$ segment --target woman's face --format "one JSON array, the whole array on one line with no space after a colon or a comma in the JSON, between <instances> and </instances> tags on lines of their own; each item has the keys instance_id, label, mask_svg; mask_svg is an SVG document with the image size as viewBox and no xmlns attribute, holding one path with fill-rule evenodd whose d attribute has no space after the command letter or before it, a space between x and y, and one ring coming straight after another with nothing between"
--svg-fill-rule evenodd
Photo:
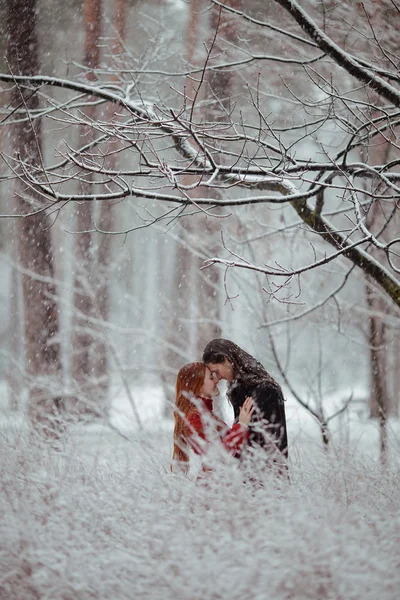
<instances>
[{"instance_id":1,"label":"woman's face","mask_svg":"<svg viewBox=\"0 0 400 600\"><path fill-rule=\"evenodd\" d=\"M224 362L220 363L208 363L207 367L209 368L211 372L213 377L218 381L224 379L229 382L233 382L233 367L230 361L225 357Z\"/></svg>"},{"instance_id":2,"label":"woman's face","mask_svg":"<svg viewBox=\"0 0 400 600\"><path fill-rule=\"evenodd\" d=\"M211 397L219 395L219 391L217 387L217 381L212 375L210 368L206 365L205 371L205 375L203 384L200 391L200 395L204 397Z\"/></svg>"}]
</instances>

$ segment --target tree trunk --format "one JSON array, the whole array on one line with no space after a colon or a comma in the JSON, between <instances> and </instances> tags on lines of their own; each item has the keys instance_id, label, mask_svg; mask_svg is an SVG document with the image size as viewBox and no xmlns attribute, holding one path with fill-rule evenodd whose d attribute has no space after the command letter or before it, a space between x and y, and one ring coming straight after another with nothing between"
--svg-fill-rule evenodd
<instances>
[{"instance_id":1,"label":"tree trunk","mask_svg":"<svg viewBox=\"0 0 400 600\"><path fill-rule=\"evenodd\" d=\"M367 277L366 286L366 299L369 310L368 323L368 342L369 340L371 382L369 404L371 418L378 418L380 427L381 460L384 465L387 461L387 418L394 410L395 403L390 392L390 380L391 372L390 368L387 325L382 315L390 314L393 310L388 302L381 298L375 288L371 279ZM391 228L395 227L396 219L392 218L387 208L374 201L366 216L366 225L369 231L375 232L385 226L387 235ZM389 162L391 145L384 136L376 136L365 151L372 160ZM372 193L377 182L371 181ZM372 248L371 255L376 254Z\"/></svg>"},{"instance_id":2,"label":"tree trunk","mask_svg":"<svg viewBox=\"0 0 400 600\"><path fill-rule=\"evenodd\" d=\"M175 315L171 322L168 341L179 348L180 353L168 350L165 361L167 364L164 376L165 386L169 391L168 400L173 401L173 385L177 370L184 363L183 356L187 355L189 360L199 360L208 341L221 335L220 318L220 295L222 288L219 269L200 270L204 259L192 253L190 249L195 247L194 234L201 230L204 234L201 249L205 258L216 254L220 243L218 219L205 215L198 215L193 219L181 221L180 242L178 247L175 271L175 296L174 303ZM188 77L186 88L188 111L192 108L197 117L216 122L225 118L229 108L234 79L234 75L226 71L211 72L207 73L201 86L199 77ZM207 49L213 42L216 30L218 30L213 49L211 54L220 57L225 50L221 40L225 40L232 44L237 40L237 33L232 15L213 6L208 29ZM201 17L204 7L203 0L198 0L190 3L186 39L186 56L189 67L198 64L197 52L200 48L200 33ZM197 196L206 197L209 191L205 188L196 188L189 193L195 202ZM229 4L235 8L240 8L242 0L234 0ZM206 103L207 109L196 109L200 101ZM185 184L194 183L190 176L185 179ZM218 210L213 208L212 213L218 214Z\"/></svg>"},{"instance_id":3,"label":"tree trunk","mask_svg":"<svg viewBox=\"0 0 400 600\"><path fill-rule=\"evenodd\" d=\"M176 373L186 360L200 360L204 347L209 340L221 335L219 323L219 269L199 271L204 259L191 252L196 243L192 239L194 233L200 230L204 232L202 249L205 253L204 257L216 254L216 239L219 229L218 221L212 217L197 215L194 219L180 220L179 241L175 263L173 312L167 335L168 342L179 351L170 348L166 351L162 376L168 400L173 403ZM187 107L189 111L193 108L195 114L199 117L221 119L220 99L223 104L231 92L232 76L219 70L216 76L207 74L204 82L200 86L200 76L188 77L186 84ZM200 47L200 30L204 4L203 0L194 0L188 7L189 12L186 33L186 58L189 68L194 67L199 63L198 54ZM207 43L210 44L213 39L219 18L219 10L213 7ZM203 188L196 188L189 193L194 202L198 196L207 197L207 191ZM197 109L197 103L206 101L213 103L213 109L206 111ZM230 20L229 15L222 10L220 22L226 25ZM185 184L192 184L195 180L189 176L184 179ZM218 54L219 47L217 41L214 51ZM232 31L226 33L230 39Z\"/></svg>"},{"instance_id":4,"label":"tree trunk","mask_svg":"<svg viewBox=\"0 0 400 600\"><path fill-rule=\"evenodd\" d=\"M221 271L217 268L200 271L202 261L197 259L197 286L200 291L197 315L198 328L197 343L197 354L201 356L205 346L211 339L221 336L220 315L220 295L223 291L221 279ZM204 112L205 120L215 123L226 120L231 108L231 98L234 90L235 74L227 70L211 71L207 74L204 98L206 102L206 108ZM238 40L238 35L235 18L226 11L221 11L215 4L211 10L209 39L206 47L210 48L216 31L217 33L212 54L220 57L227 53L225 41L228 43L228 48L235 45ZM197 225L205 233L204 251L209 256L215 256L219 251L221 243L219 234L220 230L219 220L209 216L200 216ZM228 3L232 8L241 9L243 0L232 0ZM194 192L201 192L201 196L207 196L207 190L197 188ZM226 193L222 191L220 195L221 201ZM211 212L215 214L220 212L214 208ZM213 131L218 135L218 129Z\"/></svg>"},{"instance_id":5,"label":"tree trunk","mask_svg":"<svg viewBox=\"0 0 400 600\"><path fill-rule=\"evenodd\" d=\"M197 291L192 284L191 274L193 270L194 257L186 246L185 232L183 227L178 234L180 239L174 261L170 294L167 310L168 315L166 333L167 346L164 353L160 375L167 401L166 414L170 414L171 406L175 399L175 383L178 370L186 363L196 359L193 346L193 323L191 319L191 304Z\"/></svg>"},{"instance_id":6,"label":"tree trunk","mask_svg":"<svg viewBox=\"0 0 400 600\"><path fill-rule=\"evenodd\" d=\"M17 411L22 407L21 398L24 387L22 379L25 367L22 344L22 337L23 309L21 299L21 276L17 268L13 264L11 276L11 293L10 312L8 330L9 333L8 338L9 342L8 355L8 364L6 376L8 387L9 397L8 405L11 411ZM11 252L12 261L18 262L17 252ZM14 240L11 240L10 246L14 249L15 245ZM15 225L12 222L11 226Z\"/></svg>"},{"instance_id":7,"label":"tree trunk","mask_svg":"<svg viewBox=\"0 0 400 600\"><path fill-rule=\"evenodd\" d=\"M41 213L28 218L16 219L17 254L22 273L22 281L24 312L24 337L27 371L29 382L29 414L32 425L45 436L56 437L59 424L58 416L61 405L59 394L59 380L61 369L59 335L59 313L56 301L56 287L53 277L53 253L50 229L45 226L45 216ZM9 36L8 57L10 67L14 74L32 75L39 73L38 46L36 31L36 0L14 0L9 7L8 18L8 32ZM41 124L39 120L32 121L28 118L26 122L12 124L12 140L14 148L28 164L40 164L42 155L41 142ZM19 180L18 188L15 192L15 213L28 213L42 205L42 200ZM39 104L38 95L20 86L13 95L13 105L30 110L38 109Z\"/></svg>"},{"instance_id":8,"label":"tree trunk","mask_svg":"<svg viewBox=\"0 0 400 600\"><path fill-rule=\"evenodd\" d=\"M16 250L16 230L14 220L0 224L0 250L4 252L7 248L11 264L11 289L8 319L6 329L1 331L1 336L8 340L7 357L7 365L5 377L8 389L8 406L10 410L15 411L21 408L22 378L24 367L23 363L22 336L23 313L21 295L21 277L17 267L18 257ZM8 188L4 182L0 184L1 197L5 199L8 214L13 211L13 192L11 184ZM9 153L9 149L5 147L5 129L3 126L0 130L0 162L2 174L4 167L1 160L3 153ZM11 99L7 99L4 104L9 104Z\"/></svg>"},{"instance_id":9,"label":"tree trunk","mask_svg":"<svg viewBox=\"0 0 400 600\"><path fill-rule=\"evenodd\" d=\"M110 291L108 282L111 268L114 235L100 234L98 244L97 271L99 282L96 296L97 300L96 305L99 318L104 322L108 321L110 309ZM94 374L101 390L101 397L106 402L108 395L110 380L110 372L107 349L107 341L104 335L102 339L98 340L96 344ZM123 52L123 44L125 37L127 6L126 0L116 0L115 4L114 25L115 38L112 46L113 56L118 58ZM99 208L99 223L101 231L113 231L115 223L114 203L101 202ZM111 142L109 146L110 154L107 159L107 165L110 170L117 170L117 156L115 147ZM109 103L105 121L110 122L118 118L115 106ZM114 76L113 80L118 82L118 77Z\"/></svg>"},{"instance_id":10,"label":"tree trunk","mask_svg":"<svg viewBox=\"0 0 400 600\"><path fill-rule=\"evenodd\" d=\"M367 303L369 310L369 341L371 368L370 417L384 419L392 412L394 403L391 398L389 381L390 373L388 357L388 343L387 326L381 315L391 314L391 306L381 298L375 290L371 279L367 277L366 296ZM387 229L395 226L395 218L390 222L390 212L379 203L374 202L366 215L366 227L373 232L380 229L385 225ZM373 161L382 161L389 162L391 146L383 136L376 136L365 151ZM372 193L377 182L372 180ZM371 255L376 254L372 248Z\"/></svg>"},{"instance_id":11,"label":"tree trunk","mask_svg":"<svg viewBox=\"0 0 400 600\"><path fill-rule=\"evenodd\" d=\"M369 309L369 343L371 367L371 383L370 406L370 417L375 418L380 417L382 411L388 413L390 407L390 403L387 386L387 365L386 354L387 350L386 343L386 325L376 313L379 297L377 300L371 285L367 285L366 294L367 302Z\"/></svg>"},{"instance_id":12,"label":"tree trunk","mask_svg":"<svg viewBox=\"0 0 400 600\"><path fill-rule=\"evenodd\" d=\"M106 391L103 383L107 379L104 344L101 330L95 322L101 319L102 309L98 301L103 292L99 292L99 275L95 257L96 252L93 234L88 232L93 228L95 217L95 208L93 202L82 202L76 213L76 228L77 232L75 244L76 270L74 286L73 342L72 377L76 386L75 394L78 401L77 412L95 415L104 414L106 410ZM96 80L94 71L100 64L101 8L101 0L85 0L83 5L85 33L83 65L88 69L87 76L89 81ZM95 178L86 173L80 189L81 194L90 194L95 184ZM89 124L81 127L81 138L84 144L89 143L93 137L93 131ZM95 106L88 106L83 110L88 122L96 120L97 111Z\"/></svg>"}]
</instances>

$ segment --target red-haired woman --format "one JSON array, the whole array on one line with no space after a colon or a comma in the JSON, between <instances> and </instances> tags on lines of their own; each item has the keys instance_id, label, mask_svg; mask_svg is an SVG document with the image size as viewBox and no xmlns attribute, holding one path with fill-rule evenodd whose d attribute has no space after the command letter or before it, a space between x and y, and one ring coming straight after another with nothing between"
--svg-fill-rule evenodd
<instances>
[{"instance_id":1,"label":"red-haired woman","mask_svg":"<svg viewBox=\"0 0 400 600\"><path fill-rule=\"evenodd\" d=\"M210 441L207 437L207 433L211 428L218 432L218 436L227 450L237 456L247 441L249 436L247 426L251 419L253 410L251 397L245 401L240 412L238 422L230 429L228 425L213 414L213 398L219 394L216 381L212 376L210 369L202 362L189 363L181 368L177 376L176 391L174 441L173 463L171 470L176 464L179 470L187 473L189 466L189 448L199 455L204 454L205 448Z\"/></svg>"}]
</instances>

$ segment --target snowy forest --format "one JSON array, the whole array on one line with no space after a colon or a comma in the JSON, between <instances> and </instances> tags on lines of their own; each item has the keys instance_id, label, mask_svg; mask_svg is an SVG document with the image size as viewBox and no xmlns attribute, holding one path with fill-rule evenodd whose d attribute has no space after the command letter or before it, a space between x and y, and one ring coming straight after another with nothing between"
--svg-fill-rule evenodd
<instances>
[{"instance_id":1,"label":"snowy forest","mask_svg":"<svg viewBox=\"0 0 400 600\"><path fill-rule=\"evenodd\" d=\"M399 42L400 2L394 0L31 0L0 0L0 453L0 599L100 599L269 600L396 600L400 589L400 47ZM283 388L289 442L288 481L267 469L256 456L246 465L210 443L207 482L196 479L197 455L188 475L171 470L176 377L183 364L201 360L206 343L215 338L228 338L255 357ZM231 426L234 417L222 381L215 411Z\"/></svg>"}]
</instances>

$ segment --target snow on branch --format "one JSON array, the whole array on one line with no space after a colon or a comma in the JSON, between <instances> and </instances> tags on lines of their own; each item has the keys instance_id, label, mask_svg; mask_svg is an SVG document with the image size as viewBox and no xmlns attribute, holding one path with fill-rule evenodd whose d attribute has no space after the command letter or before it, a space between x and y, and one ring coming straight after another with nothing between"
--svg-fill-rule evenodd
<instances>
[{"instance_id":1,"label":"snow on branch","mask_svg":"<svg viewBox=\"0 0 400 600\"><path fill-rule=\"evenodd\" d=\"M289 278L293 277L327 264L333 260L346 253L350 249L355 248L360 245L367 243L371 240L371 236L367 236L362 239L350 244L334 253L319 260L315 260L307 265L300 268L291 270L281 267L276 268L268 267L259 267L250 263L241 261L236 261L218 258L210 258L205 261L202 268L206 268L214 264L221 264L228 268L240 268L258 272L266 275Z\"/></svg>"},{"instance_id":2,"label":"snow on branch","mask_svg":"<svg viewBox=\"0 0 400 600\"><path fill-rule=\"evenodd\" d=\"M288 11L300 26L318 46L322 50L327 54L340 66L344 68L347 72L361 81L371 86L379 95L388 100L394 105L400 107L400 91L388 83L378 75L370 68L366 68L355 58L345 51L328 37L325 33L311 18L296 0L274 0Z\"/></svg>"},{"instance_id":3,"label":"snow on branch","mask_svg":"<svg viewBox=\"0 0 400 600\"><path fill-rule=\"evenodd\" d=\"M41 76L15 76L0 73L0 80L9 81L21 86L33 85L38 86L46 85L63 88L96 97L122 106L133 114L134 118L142 123L146 123L168 134L173 140L175 149L185 158L191 161L192 166L199 167L213 175L215 179L228 180L233 183L252 186L258 189L278 192L284 196L297 194L298 190L295 185L289 180L279 175L264 174L254 175L244 173L231 173L227 176L218 172L218 168L207 149L199 140L192 127L184 126L183 120L170 109L170 117L161 117L157 113L155 104L142 99L135 102L130 98L128 93L124 95L122 89L116 93L105 87L89 85L55 77ZM113 199L126 197L127 191L112 194L95 195L91 199ZM56 201L62 197L58 194L53 194L49 188L43 188L43 192L48 192ZM68 199L77 199L75 196ZM85 200L81 196L79 200Z\"/></svg>"},{"instance_id":4,"label":"snow on branch","mask_svg":"<svg viewBox=\"0 0 400 600\"><path fill-rule=\"evenodd\" d=\"M18 85L25 86L29 85L38 86L48 85L54 87L58 87L100 98L109 102L120 105L132 113L133 117L142 122L146 122L155 127L159 128L169 134L173 140L176 148L184 157L192 161L193 164L202 166L206 168L210 168L210 164L189 144L186 138L187 134L182 137L182 132L173 126L173 118L169 120L159 118L156 113L155 108L153 103L142 100L138 102L131 100L129 94L124 94L122 88L118 94L113 92L106 87L96 86L55 77L43 76L17 76L0 73L0 81L12 82Z\"/></svg>"}]
</instances>

